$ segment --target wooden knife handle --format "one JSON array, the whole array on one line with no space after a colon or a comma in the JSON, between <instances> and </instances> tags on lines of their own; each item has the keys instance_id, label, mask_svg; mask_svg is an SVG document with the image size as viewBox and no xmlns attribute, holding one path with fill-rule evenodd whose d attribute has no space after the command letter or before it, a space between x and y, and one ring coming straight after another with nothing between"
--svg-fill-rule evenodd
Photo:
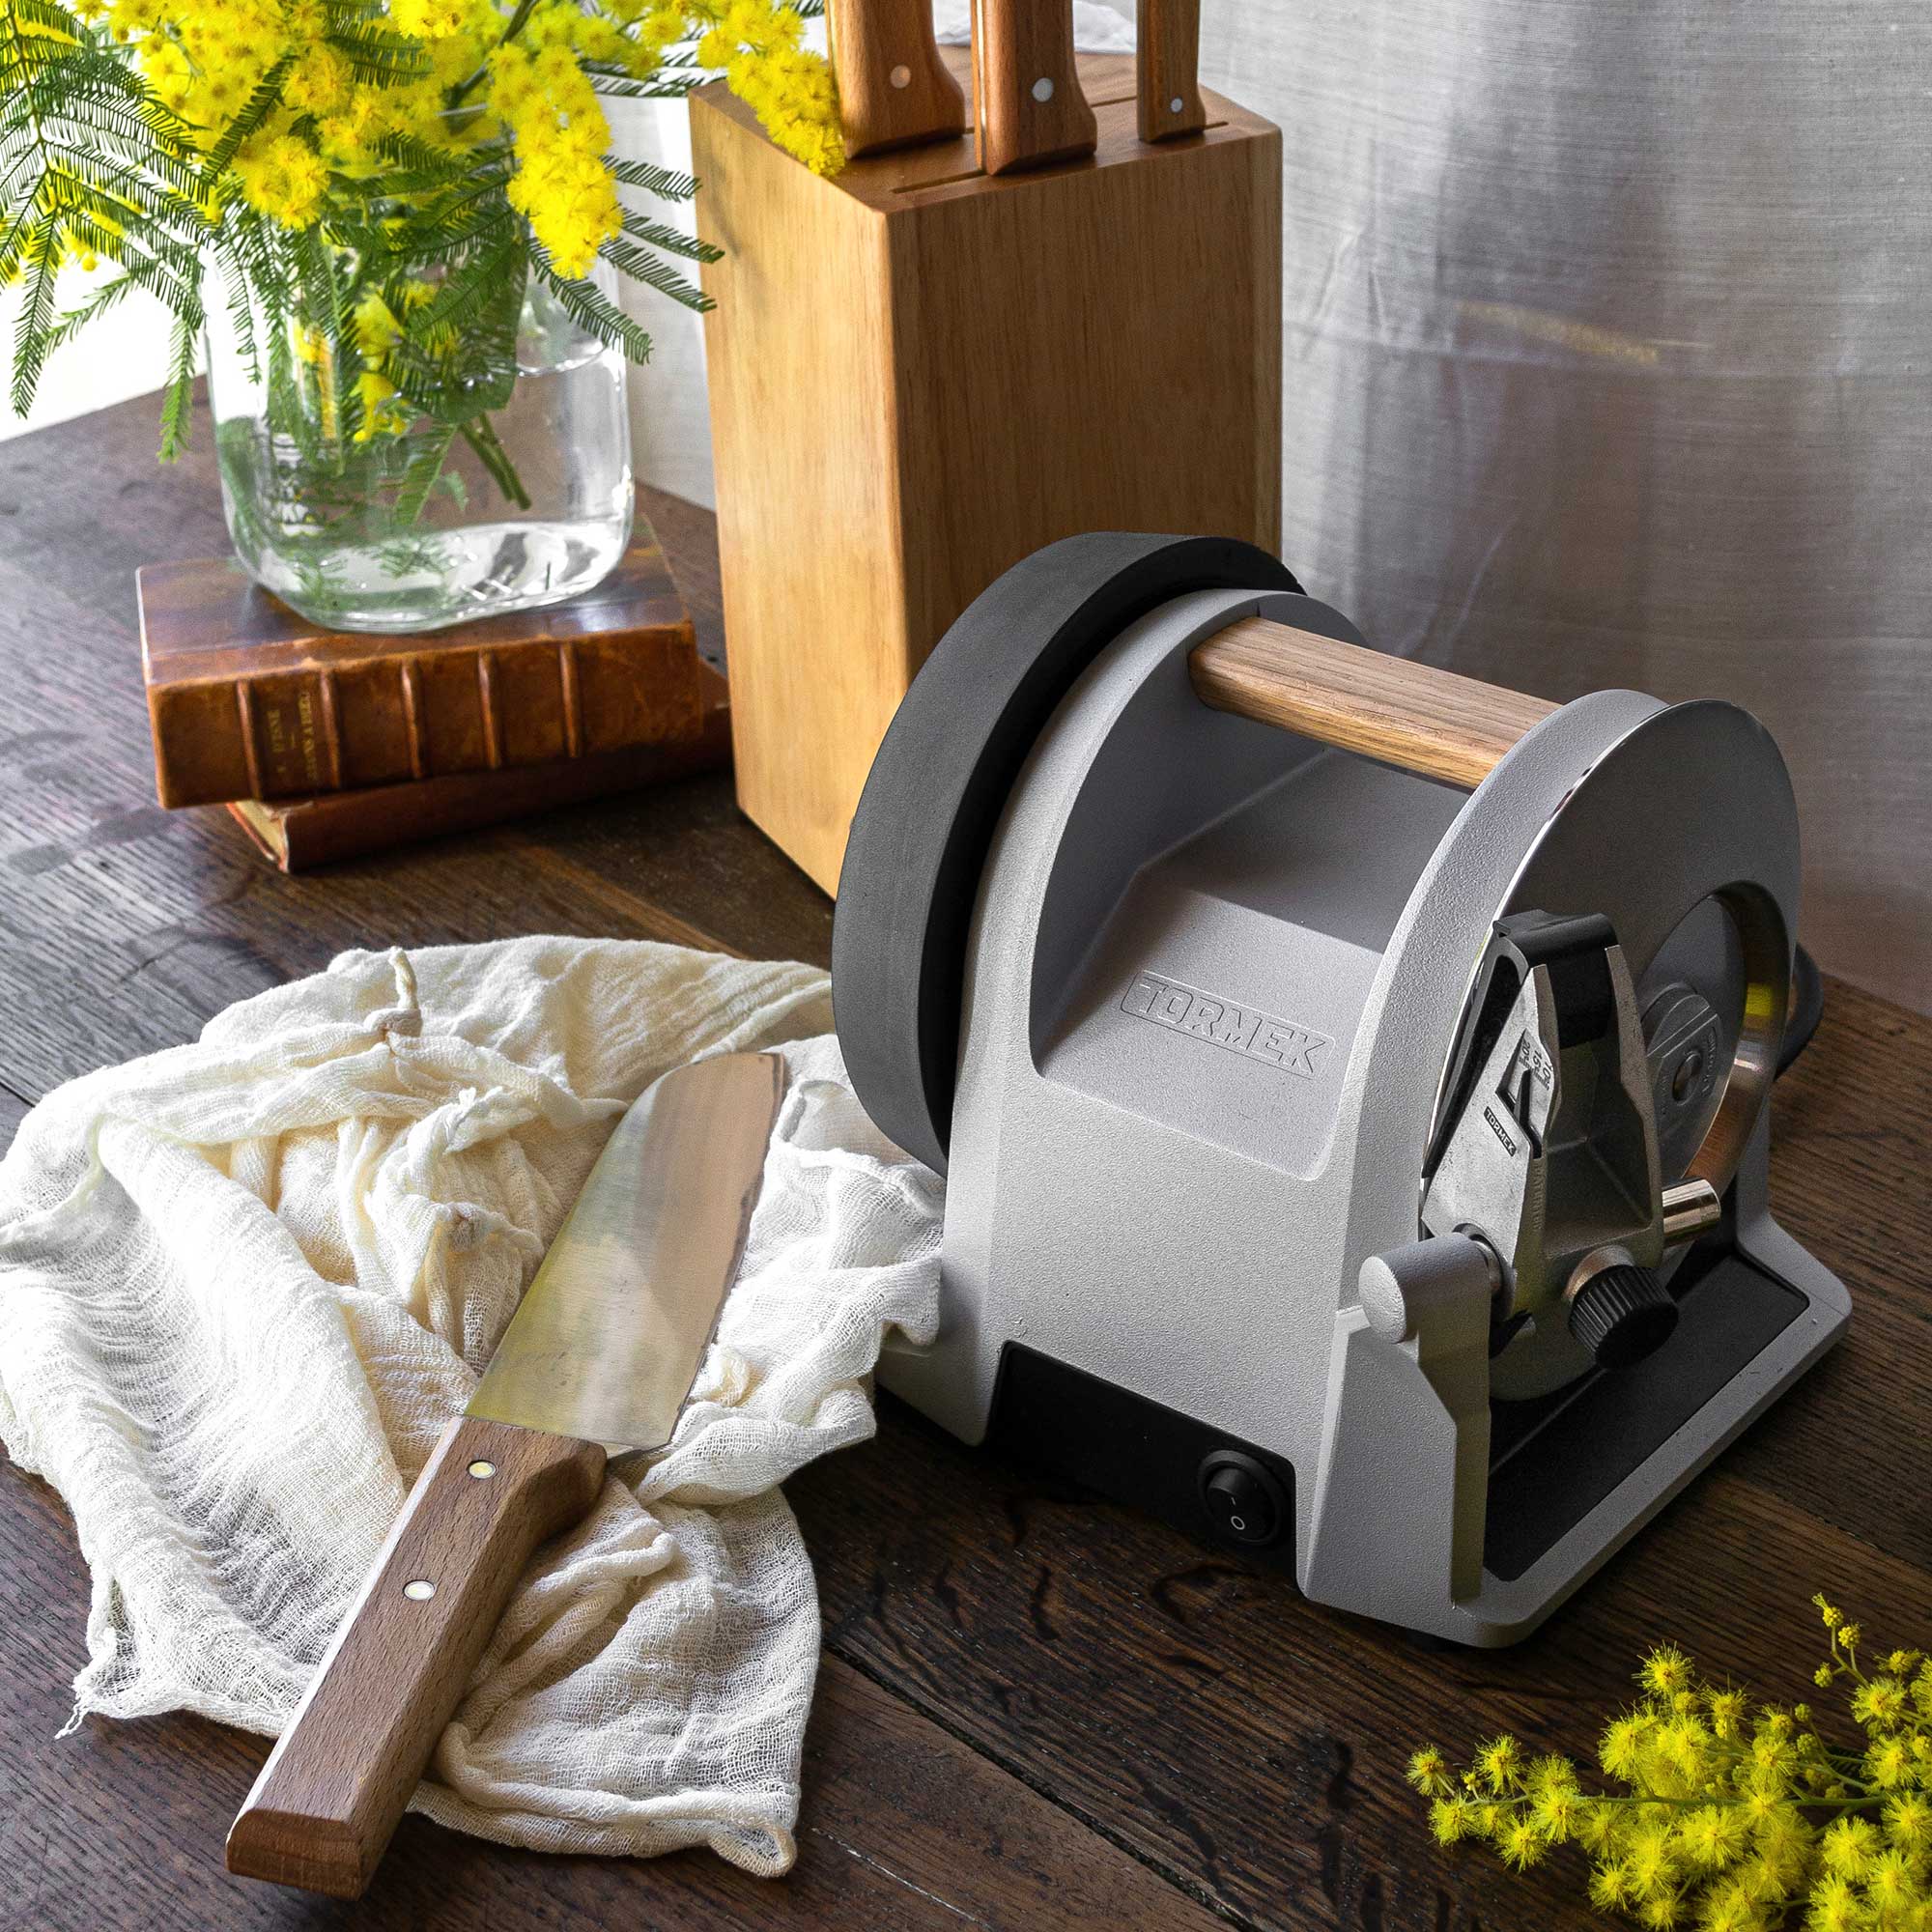
<instances>
[{"instance_id":1,"label":"wooden knife handle","mask_svg":"<svg viewBox=\"0 0 1932 1932\"><path fill-rule=\"evenodd\" d=\"M600 1445L467 1415L449 1424L327 1651L313 1684L266 1762L226 1840L229 1871L346 1898L361 1895L531 1555L542 1542L583 1520L602 1486L606 1456Z\"/></svg>"},{"instance_id":2,"label":"wooden knife handle","mask_svg":"<svg viewBox=\"0 0 1932 1932\"><path fill-rule=\"evenodd\" d=\"M998 175L1094 153L1097 138L1096 120L1081 90L1075 64L1071 0L974 0L974 46L979 165L985 175Z\"/></svg>"},{"instance_id":3,"label":"wooden knife handle","mask_svg":"<svg viewBox=\"0 0 1932 1932\"><path fill-rule=\"evenodd\" d=\"M846 151L850 157L963 133L968 122L963 92L937 52L929 0L828 0L829 28Z\"/></svg>"},{"instance_id":4,"label":"wooden knife handle","mask_svg":"<svg viewBox=\"0 0 1932 1932\"><path fill-rule=\"evenodd\" d=\"M1138 0L1137 47L1138 133L1143 142L1153 142L1176 135L1200 131L1208 121L1198 83L1200 0Z\"/></svg>"},{"instance_id":5,"label":"wooden knife handle","mask_svg":"<svg viewBox=\"0 0 1932 1932\"><path fill-rule=\"evenodd\" d=\"M1559 707L1546 700L1409 660L1306 632L1264 617L1239 619L1193 648L1188 665L1196 696L1211 706L1463 788L1473 789L1526 732Z\"/></svg>"}]
</instances>

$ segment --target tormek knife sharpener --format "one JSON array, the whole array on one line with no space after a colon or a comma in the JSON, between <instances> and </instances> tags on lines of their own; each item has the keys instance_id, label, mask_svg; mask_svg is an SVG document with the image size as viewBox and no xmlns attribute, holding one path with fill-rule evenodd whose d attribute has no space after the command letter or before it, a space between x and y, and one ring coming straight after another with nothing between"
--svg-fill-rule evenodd
<instances>
[{"instance_id":1,"label":"tormek knife sharpener","mask_svg":"<svg viewBox=\"0 0 1932 1932\"><path fill-rule=\"evenodd\" d=\"M1776 1223L1767 1205L1768 1098L1790 1004L1800 871L1794 795L1772 737L1735 705L1602 691L1558 706L1378 653L1260 549L1214 539L1092 534L1052 544L997 579L955 623L911 686L869 773L844 862L834 934L834 1004L851 1078L878 1126L948 1177L941 1335L881 1361L886 1383L969 1443L993 1435L1086 1483L1289 1572L1320 1602L1476 1646L1526 1634L1829 1348L1850 1317L1844 1287Z\"/></svg>"}]
</instances>

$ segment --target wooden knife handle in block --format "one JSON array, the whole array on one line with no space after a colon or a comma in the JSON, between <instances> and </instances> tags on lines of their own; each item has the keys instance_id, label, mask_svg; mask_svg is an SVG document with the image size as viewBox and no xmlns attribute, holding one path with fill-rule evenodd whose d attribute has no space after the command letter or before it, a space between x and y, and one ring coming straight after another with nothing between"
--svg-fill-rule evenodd
<instances>
[{"instance_id":1,"label":"wooden knife handle in block","mask_svg":"<svg viewBox=\"0 0 1932 1932\"><path fill-rule=\"evenodd\" d=\"M446 1429L289 1726L271 1752L227 1837L227 1865L232 1872L343 1897L357 1897L366 1886L530 1557L540 1543L583 1520L601 1487L606 1458L601 1445L465 1416Z\"/></svg>"},{"instance_id":2,"label":"wooden knife handle in block","mask_svg":"<svg viewBox=\"0 0 1932 1932\"><path fill-rule=\"evenodd\" d=\"M963 92L938 53L928 0L827 0L831 42L846 152L851 157L962 133L968 124Z\"/></svg>"},{"instance_id":3,"label":"wooden knife handle in block","mask_svg":"<svg viewBox=\"0 0 1932 1932\"><path fill-rule=\"evenodd\" d=\"M1200 0L1138 0L1137 49L1137 104L1139 136L1145 143L1204 129L1208 118L1198 83Z\"/></svg>"},{"instance_id":4,"label":"wooden knife handle in block","mask_svg":"<svg viewBox=\"0 0 1932 1932\"><path fill-rule=\"evenodd\" d=\"M1212 706L1457 786L1473 789L1529 729L1559 707L1553 703L1418 663L1257 617L1242 619L1194 648L1189 669L1197 696Z\"/></svg>"},{"instance_id":5,"label":"wooden knife handle in block","mask_svg":"<svg viewBox=\"0 0 1932 1932\"><path fill-rule=\"evenodd\" d=\"M974 64L979 161L982 173L996 175L1092 154L1097 144L1097 124L1077 78L1070 0L974 0Z\"/></svg>"}]
</instances>

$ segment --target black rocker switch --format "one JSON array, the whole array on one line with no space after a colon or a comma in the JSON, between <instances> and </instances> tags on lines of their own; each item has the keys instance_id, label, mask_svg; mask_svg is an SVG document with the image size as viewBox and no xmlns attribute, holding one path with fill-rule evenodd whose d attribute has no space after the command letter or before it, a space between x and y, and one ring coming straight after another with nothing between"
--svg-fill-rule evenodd
<instances>
[{"instance_id":1,"label":"black rocker switch","mask_svg":"<svg viewBox=\"0 0 1932 1932\"><path fill-rule=\"evenodd\" d=\"M1273 1542L1281 1530L1284 1512L1282 1491L1274 1477L1254 1459L1235 1450L1212 1452L1202 1463L1198 1482L1203 1500L1220 1534L1240 1544L1264 1545Z\"/></svg>"},{"instance_id":2,"label":"black rocker switch","mask_svg":"<svg viewBox=\"0 0 1932 1932\"><path fill-rule=\"evenodd\" d=\"M1261 1569L1294 1577L1295 1471L1288 1460L1009 1340L1004 1345L988 1437L1003 1454L1050 1471L1120 1503L1151 1510L1189 1537Z\"/></svg>"}]
</instances>

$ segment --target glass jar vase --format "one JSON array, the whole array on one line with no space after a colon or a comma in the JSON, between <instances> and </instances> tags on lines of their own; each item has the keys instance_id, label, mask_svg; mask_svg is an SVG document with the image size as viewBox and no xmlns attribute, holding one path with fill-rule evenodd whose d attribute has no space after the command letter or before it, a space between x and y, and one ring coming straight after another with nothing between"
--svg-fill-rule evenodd
<instances>
[{"instance_id":1,"label":"glass jar vase","mask_svg":"<svg viewBox=\"0 0 1932 1932\"><path fill-rule=\"evenodd\" d=\"M615 566L629 540L634 505L624 358L575 321L546 286L532 277L524 295L513 365L476 380L473 416L461 394L437 419L405 412L347 332L320 329L294 316L272 326L256 311L243 323L218 302L210 303L209 384L227 526L240 558L258 582L312 621L341 631L424 632L468 619L554 603L591 588Z\"/></svg>"}]
</instances>

